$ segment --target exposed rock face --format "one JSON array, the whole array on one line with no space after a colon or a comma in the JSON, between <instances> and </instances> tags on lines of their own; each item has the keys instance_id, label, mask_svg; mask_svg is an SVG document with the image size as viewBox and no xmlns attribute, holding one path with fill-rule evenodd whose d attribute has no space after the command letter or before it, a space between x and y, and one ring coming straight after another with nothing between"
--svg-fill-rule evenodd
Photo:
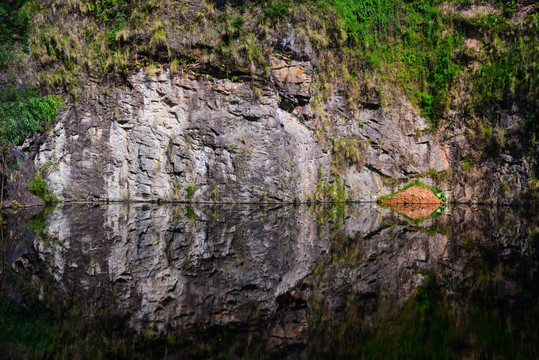
<instances>
[{"instance_id":1,"label":"exposed rock face","mask_svg":"<svg viewBox=\"0 0 539 360\"><path fill-rule=\"evenodd\" d=\"M31 193L27 188L28 184L34 180L35 168L33 161L17 148L15 146L11 146L8 162L9 172L5 178L6 184L4 199L4 206L11 206L16 207L22 205L29 206L42 205L43 201L38 197Z\"/></svg>"},{"instance_id":2,"label":"exposed rock face","mask_svg":"<svg viewBox=\"0 0 539 360\"><path fill-rule=\"evenodd\" d=\"M37 159L40 166L50 160L53 164L53 170L49 176L51 186L64 200L77 198L127 200L182 200L191 198L195 200L236 202L247 201L287 201L308 196L318 183L317 173L318 167L329 168L330 157L323 152L312 133L297 117L279 108L278 92L263 88L257 99L250 83L234 83L228 80L196 79L192 76L171 78L168 72L159 72L153 80L141 72L131 78L132 91L118 90L113 96L103 97L97 96L68 111L57 125L52 135L40 148Z\"/></svg>"},{"instance_id":3,"label":"exposed rock face","mask_svg":"<svg viewBox=\"0 0 539 360\"><path fill-rule=\"evenodd\" d=\"M310 103L311 93L310 87L311 83L313 70L311 64L307 62L292 61L290 62L272 57L271 62L272 66L271 73L281 97L280 107L289 111L293 111L298 106L304 106Z\"/></svg>"},{"instance_id":4,"label":"exposed rock face","mask_svg":"<svg viewBox=\"0 0 539 360\"><path fill-rule=\"evenodd\" d=\"M532 174L527 156L525 129L520 124L525 115L521 104L513 103L510 110L503 111L499 118L493 120L492 134L484 136L488 139L481 139L469 140L469 134L474 132L462 122L455 125L447 132L445 141L450 149L450 157L452 173L451 184L446 184L456 202L467 203L495 203L502 204L521 203L526 201L526 193L528 189L528 180ZM477 141L488 141L488 146L484 150L477 149Z\"/></svg>"},{"instance_id":5,"label":"exposed rock face","mask_svg":"<svg viewBox=\"0 0 539 360\"><path fill-rule=\"evenodd\" d=\"M26 146L32 150L26 168L47 169L45 176L52 190L63 200L246 202L280 202L335 199L323 194L339 180L344 187L346 199L353 201L373 201L416 178L441 188L455 201L469 203L517 203L534 183L529 162L535 167L539 145L530 134L524 134L525 116L533 114L526 98L507 98L506 104L467 111L474 89L470 80L486 59L490 48L489 31L482 32L480 22L464 25L476 17L506 16L500 4L443 2L437 6L449 17L463 20L463 47L453 54L456 61L469 64L462 71L463 77L450 86L452 103L435 110L443 119L432 119L440 127L435 130L406 97L402 89L390 88L377 71L348 85L323 63L331 63L332 56L323 57L323 49L305 32L315 35L319 31L305 30L299 21L253 33L264 38L264 60L232 56L237 66L225 69L210 50L229 36L217 35L226 1L210 6L198 1L168 3L166 9L176 9L154 26L166 32L166 39L149 46L153 55L145 54L145 45L131 54L128 50L152 41L152 31L131 29L116 40L122 49L122 71L112 70L116 57L107 57L105 75L98 79L82 63L74 69L55 55L18 75L23 83L37 81L44 86L60 75L51 75L56 65L74 73L83 95L63 110L54 129ZM175 30L191 26L199 11L210 11L215 26L210 41L196 32ZM80 3L65 5L61 2L51 8L62 7L68 25L97 20ZM15 176L17 191L9 191L7 202L34 204L38 200L24 193L29 176ZM517 23L535 12L534 1L519 1L509 22ZM141 69L135 53L166 65L162 68ZM80 34L65 33L77 46L77 58L84 58ZM36 25L56 16L56 9L36 16ZM0 74L0 88L8 84L7 72ZM328 33L321 35L325 42L334 37ZM34 54L49 52L47 45ZM245 16L266 13L260 9ZM477 122L474 113L479 111L481 120ZM350 76L356 69L347 68ZM349 104L352 97L359 103ZM500 116L497 106L504 109Z\"/></svg>"},{"instance_id":6,"label":"exposed rock face","mask_svg":"<svg viewBox=\"0 0 539 360\"><path fill-rule=\"evenodd\" d=\"M462 158L477 158L478 150L471 145L468 126L459 120L440 136L428 131L429 125L403 96L395 98L389 106L381 106L379 96L373 93L356 111L348 109L344 99L337 93L320 105L320 99L313 99L312 79L313 69L310 62L272 58L270 82L262 83L248 77L234 81L191 73L171 75L167 69L158 69L154 76L142 71L129 76L126 87L114 87L108 92L96 84L88 84L84 97L63 113L52 132L34 145L33 157L38 168L47 164L47 178L51 189L62 200L92 200L244 202L287 202L312 198L322 185L334 181L336 173L344 186L346 198L352 201L371 201L404 185L413 177L441 188L458 202L485 202L510 203L518 201L526 189L530 172L520 140L518 125L523 112L517 108L502 114L493 131L515 144L510 151L499 155L496 161L483 161L468 168ZM343 140L358 154L351 162L344 154L347 150L337 145Z\"/></svg>"},{"instance_id":7,"label":"exposed rock face","mask_svg":"<svg viewBox=\"0 0 539 360\"><path fill-rule=\"evenodd\" d=\"M52 132L39 147L35 156L38 167L51 163L48 179L51 188L63 200L87 199L138 200L187 200L237 202L305 200L315 192L321 175L328 182L332 168L331 146L316 127L310 103L312 66L307 62L273 59L272 82L259 89L260 84L217 79L208 76L172 75L161 69L152 77L141 71L129 78L130 89L115 88L109 95L102 94L96 86L89 87L85 98L65 112ZM353 113L345 110L344 100L336 96L325 106L337 125L330 131L336 138L347 137L353 139L365 159L365 166L354 166L341 170L348 197L352 200L372 200L391 187L384 182L384 177L405 178L410 175L425 173L430 169L441 171L449 167L447 150L430 135L417 136L417 132L428 128L427 123L402 99L390 109L367 107Z\"/></svg>"}]
</instances>

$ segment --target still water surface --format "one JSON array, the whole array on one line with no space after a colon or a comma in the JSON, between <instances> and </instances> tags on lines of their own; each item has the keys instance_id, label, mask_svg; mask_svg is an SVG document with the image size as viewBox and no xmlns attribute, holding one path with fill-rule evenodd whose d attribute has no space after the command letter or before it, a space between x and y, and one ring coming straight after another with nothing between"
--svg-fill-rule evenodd
<instances>
[{"instance_id":1,"label":"still water surface","mask_svg":"<svg viewBox=\"0 0 539 360\"><path fill-rule=\"evenodd\" d=\"M539 220L517 208L454 206L422 222L373 204L326 207L248 205L236 206L207 206L132 204L99 205L65 205L50 209L30 209L4 214L8 224L1 231L0 352L6 358L114 359L269 358L301 359L320 358L343 358L530 359L539 357L539 323L538 277Z\"/></svg>"}]
</instances>

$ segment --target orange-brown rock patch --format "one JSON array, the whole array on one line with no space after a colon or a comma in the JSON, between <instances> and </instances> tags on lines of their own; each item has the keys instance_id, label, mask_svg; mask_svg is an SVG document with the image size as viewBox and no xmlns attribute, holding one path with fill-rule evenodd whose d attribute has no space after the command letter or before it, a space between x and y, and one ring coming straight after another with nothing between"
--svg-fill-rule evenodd
<instances>
[{"instance_id":1,"label":"orange-brown rock patch","mask_svg":"<svg viewBox=\"0 0 539 360\"><path fill-rule=\"evenodd\" d=\"M399 192L392 196L386 199L381 199L377 202L384 205L409 204L429 204L440 205L441 203L440 199L433 194L431 190L425 187L419 186L413 186L403 191Z\"/></svg>"},{"instance_id":2,"label":"orange-brown rock patch","mask_svg":"<svg viewBox=\"0 0 539 360\"><path fill-rule=\"evenodd\" d=\"M389 207L398 213L406 216L414 220L420 220L428 218L429 216L439 208L439 204L429 203L422 204L394 204Z\"/></svg>"}]
</instances>

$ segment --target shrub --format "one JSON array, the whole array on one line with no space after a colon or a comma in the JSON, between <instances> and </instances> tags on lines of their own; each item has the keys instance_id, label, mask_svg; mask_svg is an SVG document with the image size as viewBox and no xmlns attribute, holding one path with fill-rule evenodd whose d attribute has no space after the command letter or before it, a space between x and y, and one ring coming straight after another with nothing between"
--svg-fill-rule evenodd
<instances>
[{"instance_id":1,"label":"shrub","mask_svg":"<svg viewBox=\"0 0 539 360\"><path fill-rule=\"evenodd\" d=\"M358 170L361 170L364 164L365 158L365 145L361 139L354 137L348 137L337 140L333 140L332 157L333 155L333 164L336 171L341 172L350 166L355 165Z\"/></svg>"},{"instance_id":2,"label":"shrub","mask_svg":"<svg viewBox=\"0 0 539 360\"><path fill-rule=\"evenodd\" d=\"M266 18L273 21L277 21L282 19L286 16L288 11L291 6L290 2L286 0L280 0L278 1L271 1L268 7L263 10Z\"/></svg>"},{"instance_id":3,"label":"shrub","mask_svg":"<svg viewBox=\"0 0 539 360\"><path fill-rule=\"evenodd\" d=\"M420 93L420 104L422 111L422 115L426 117L431 118L434 114L435 99L433 95L428 93Z\"/></svg>"},{"instance_id":4,"label":"shrub","mask_svg":"<svg viewBox=\"0 0 539 360\"><path fill-rule=\"evenodd\" d=\"M23 45L27 42L29 30L29 17L23 9L26 0L9 0L7 1L3 1L0 5L0 70L5 70L11 62L15 54L14 45L18 43Z\"/></svg>"},{"instance_id":5,"label":"shrub","mask_svg":"<svg viewBox=\"0 0 539 360\"><path fill-rule=\"evenodd\" d=\"M9 144L21 145L24 140L29 136L33 135L38 131L42 131L44 126L56 118L57 114L62 102L60 98L53 96L40 96L35 87L29 87L22 90L18 90L12 85L8 85L5 91L0 94L0 146L6 149Z\"/></svg>"},{"instance_id":6,"label":"shrub","mask_svg":"<svg viewBox=\"0 0 539 360\"><path fill-rule=\"evenodd\" d=\"M32 181L28 182L27 187L29 191L43 199L44 202L48 204L49 203L58 202L59 200L57 196L48 189L48 185L44 177L40 174L35 174Z\"/></svg>"}]
</instances>

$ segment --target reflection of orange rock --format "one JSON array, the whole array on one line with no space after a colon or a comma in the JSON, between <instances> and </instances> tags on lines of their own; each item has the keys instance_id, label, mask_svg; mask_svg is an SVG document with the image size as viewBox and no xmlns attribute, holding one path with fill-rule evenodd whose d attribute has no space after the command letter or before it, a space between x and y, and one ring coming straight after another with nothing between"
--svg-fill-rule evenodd
<instances>
[{"instance_id":1,"label":"reflection of orange rock","mask_svg":"<svg viewBox=\"0 0 539 360\"><path fill-rule=\"evenodd\" d=\"M440 199L433 194L431 190L425 187L421 186L411 186L411 187L388 198L387 199L379 200L379 203L385 205L391 205L392 207L396 204L431 204L435 205L435 211L441 203Z\"/></svg>"},{"instance_id":2,"label":"reflection of orange rock","mask_svg":"<svg viewBox=\"0 0 539 360\"><path fill-rule=\"evenodd\" d=\"M390 205L391 209L414 220L419 220L424 219L428 217L439 208L439 204L429 203L415 204L411 204L397 203Z\"/></svg>"}]
</instances>

